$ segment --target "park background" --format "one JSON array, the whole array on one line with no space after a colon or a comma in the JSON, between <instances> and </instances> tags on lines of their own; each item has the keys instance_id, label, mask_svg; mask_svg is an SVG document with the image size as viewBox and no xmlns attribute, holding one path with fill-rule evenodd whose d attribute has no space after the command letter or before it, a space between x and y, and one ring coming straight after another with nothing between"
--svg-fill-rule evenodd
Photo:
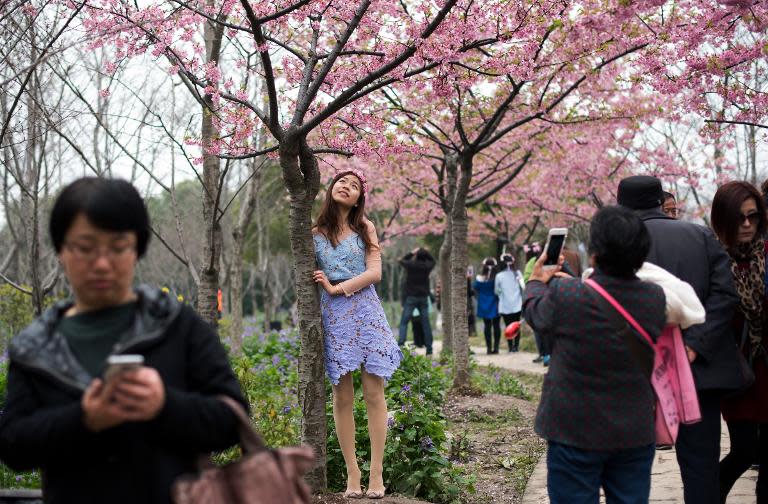
<instances>
[{"instance_id":1,"label":"park background","mask_svg":"<svg viewBox=\"0 0 768 504\"><path fill-rule=\"evenodd\" d=\"M322 189L337 171L353 166L365 172L370 190L366 205L383 247L383 280L377 287L393 327L398 321L402 272L396 260L417 245L427 246L439 259L432 281L441 285L442 349L439 362L413 355L387 389L394 423L388 450L390 488L435 502L481 501L483 474L509 471L515 484L508 498L516 502L542 446L530 432L530 405L535 403L539 379L480 366L470 356L466 287L466 268L504 249L523 259L522 245L544 239L549 226L569 226L572 249L582 249L596 205L614 202L617 180L632 173L656 174L677 198L684 218L707 225L710 198L721 181L742 178L758 185L766 178L766 33L768 5L762 0L581 0L472 0L240 1L10 0L0 5L0 128L1 197L0 212L0 334L5 368L7 342L33 315L69 293L46 233L48 209L60 188L83 175L127 178L145 195L152 219L153 243L137 271L137 281L165 287L217 326L252 403L256 422L273 445L307 442L318 451L321 463L307 478L315 489L338 488L341 466L326 413L327 393L320 356L322 336L316 290L309 278L314 267L310 226L323 196ZM510 427L529 434L477 467L478 433L490 417L502 440ZM526 401L488 415L452 407L455 399L484 393ZM39 476L4 473L0 486L38 486ZM225 315L218 321L216 294L221 288ZM280 333L266 330L272 320L283 323ZM364 457L365 423L358 421ZM479 420L468 428L459 417Z\"/></svg>"}]
</instances>

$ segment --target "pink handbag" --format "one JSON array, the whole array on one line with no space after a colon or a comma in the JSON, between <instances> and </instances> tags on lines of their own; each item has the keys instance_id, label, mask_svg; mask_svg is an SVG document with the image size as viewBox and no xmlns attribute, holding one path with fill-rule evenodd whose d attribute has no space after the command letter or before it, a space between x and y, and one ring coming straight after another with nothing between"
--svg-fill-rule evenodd
<instances>
[{"instance_id":1,"label":"pink handbag","mask_svg":"<svg viewBox=\"0 0 768 504\"><path fill-rule=\"evenodd\" d=\"M657 398L655 421L657 444L674 444L678 434L680 423L691 424L702 420L695 386L681 332L678 326L666 326L655 344L649 335L618 301L593 280L588 279L584 281L615 308L633 328L637 330L654 350L654 362L650 380Z\"/></svg>"}]
</instances>

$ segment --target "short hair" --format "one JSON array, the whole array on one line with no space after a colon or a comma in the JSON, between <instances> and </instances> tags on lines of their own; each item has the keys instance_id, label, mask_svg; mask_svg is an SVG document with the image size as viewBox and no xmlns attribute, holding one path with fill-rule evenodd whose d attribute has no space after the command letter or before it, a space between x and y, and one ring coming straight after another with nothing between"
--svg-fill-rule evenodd
<instances>
[{"instance_id":1,"label":"short hair","mask_svg":"<svg viewBox=\"0 0 768 504\"><path fill-rule=\"evenodd\" d=\"M618 206L606 206L596 212L591 221L589 241L589 252L594 255L596 266L603 272L611 276L627 278L633 277L637 270L639 270L649 253L651 242L650 236L644 223L635 213L626 207Z\"/></svg>"},{"instance_id":2,"label":"short hair","mask_svg":"<svg viewBox=\"0 0 768 504\"><path fill-rule=\"evenodd\" d=\"M669 192L665 191L663 191L663 202L665 202L670 199L677 201L675 195Z\"/></svg>"},{"instance_id":3,"label":"short hair","mask_svg":"<svg viewBox=\"0 0 768 504\"><path fill-rule=\"evenodd\" d=\"M761 236L765 233L767 225L766 205L759 191L750 183L743 181L733 181L720 186L716 192L712 202L711 215L711 222L713 230L722 244L729 249L733 248L737 243L739 224L741 217L741 206L747 199L751 198L755 201L758 212L757 236Z\"/></svg>"},{"instance_id":4,"label":"short hair","mask_svg":"<svg viewBox=\"0 0 768 504\"><path fill-rule=\"evenodd\" d=\"M137 241L137 256L142 257L146 251L150 236L150 222L148 213L143 200L133 185L124 180L93 177L83 177L65 187L59 195L53 207L49 223L49 232L54 247L57 253L61 251L66 233L78 215L83 214L95 226L104 230L122 232L132 231L136 233Z\"/></svg>"}]
</instances>

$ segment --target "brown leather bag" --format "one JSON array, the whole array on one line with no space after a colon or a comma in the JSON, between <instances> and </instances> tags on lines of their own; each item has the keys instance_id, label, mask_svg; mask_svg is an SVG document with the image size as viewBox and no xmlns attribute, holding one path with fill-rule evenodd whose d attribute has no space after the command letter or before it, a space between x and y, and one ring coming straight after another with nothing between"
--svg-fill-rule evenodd
<instances>
[{"instance_id":1,"label":"brown leather bag","mask_svg":"<svg viewBox=\"0 0 768 504\"><path fill-rule=\"evenodd\" d=\"M306 446L283 448L275 450L268 449L261 438L253 429L249 418L242 406L229 397L219 396L218 398L234 410L240 424L240 444L244 455L238 460L221 467L212 466L209 459L201 460L201 472L199 476L185 476L175 482L172 489L173 502L177 504L305 504L310 502L311 496L309 489L301 477L315 462L312 449Z\"/></svg>"}]
</instances>

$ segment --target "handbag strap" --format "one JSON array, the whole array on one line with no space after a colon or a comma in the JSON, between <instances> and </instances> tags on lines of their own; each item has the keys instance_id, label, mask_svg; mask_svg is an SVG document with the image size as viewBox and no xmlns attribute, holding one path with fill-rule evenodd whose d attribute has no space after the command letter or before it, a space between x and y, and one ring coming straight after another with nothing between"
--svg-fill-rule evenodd
<instances>
[{"instance_id":1,"label":"handbag strap","mask_svg":"<svg viewBox=\"0 0 768 504\"><path fill-rule=\"evenodd\" d=\"M266 445L260 435L253 429L250 418L241 404L230 397L225 395L218 395L217 398L231 409L237 418L239 426L239 430L240 444L244 453L255 453L267 449Z\"/></svg>"},{"instance_id":2,"label":"handbag strap","mask_svg":"<svg viewBox=\"0 0 768 504\"><path fill-rule=\"evenodd\" d=\"M618 302L598 284L594 280L586 279L585 284L590 287L593 295L617 326L620 335L633 358L637 366L646 378L650 380L652 376L655 357L655 346L651 343L649 347L647 339L642 339L637 337L630 327L628 321L620 312L617 306L626 313ZM640 327L642 333L646 332ZM615 304L610 301L613 300ZM630 315L629 317L634 320Z\"/></svg>"},{"instance_id":3,"label":"handbag strap","mask_svg":"<svg viewBox=\"0 0 768 504\"><path fill-rule=\"evenodd\" d=\"M641 334L653 348L655 345L652 339L649 335L627 310L609 293L605 289L592 279L586 279L584 282L590 286L607 301L612 305L614 309L620 313L624 318L637 332Z\"/></svg>"}]
</instances>

